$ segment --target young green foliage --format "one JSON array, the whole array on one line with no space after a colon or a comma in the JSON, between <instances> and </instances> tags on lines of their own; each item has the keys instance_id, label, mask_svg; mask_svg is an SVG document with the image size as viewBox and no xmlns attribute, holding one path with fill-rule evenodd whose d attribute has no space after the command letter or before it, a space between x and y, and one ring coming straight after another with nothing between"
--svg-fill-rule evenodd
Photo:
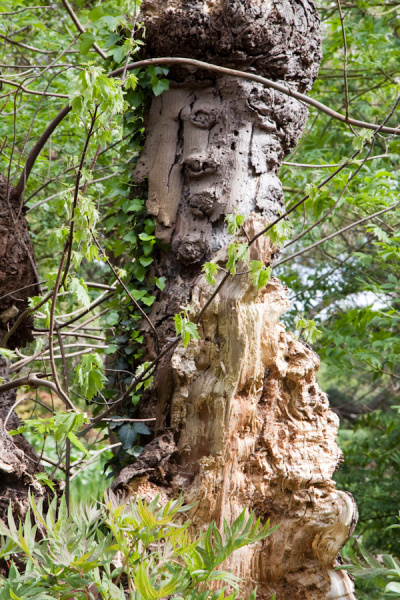
<instances>
[{"instance_id":1,"label":"young green foliage","mask_svg":"<svg viewBox=\"0 0 400 600\"><path fill-rule=\"evenodd\" d=\"M189 318L190 308L184 307L180 307L184 310L174 316L175 328L177 335L181 335L183 343L185 347L189 344L191 340L198 340L199 336L196 323L192 322Z\"/></svg>"},{"instance_id":2,"label":"young green foliage","mask_svg":"<svg viewBox=\"0 0 400 600\"><path fill-rule=\"evenodd\" d=\"M88 400L92 400L96 395L100 391L104 388L105 383L107 379L104 374L104 369L102 360L99 354L91 353L83 356L80 362L75 369L76 374L75 381L80 387Z\"/></svg>"},{"instance_id":3,"label":"young green foliage","mask_svg":"<svg viewBox=\"0 0 400 600\"><path fill-rule=\"evenodd\" d=\"M229 234L233 236L234 235L239 231L240 227L244 224L245 220L245 216L241 215L236 212L235 213L226 215L225 220L227 224L227 229Z\"/></svg>"},{"instance_id":4,"label":"young green foliage","mask_svg":"<svg viewBox=\"0 0 400 600\"><path fill-rule=\"evenodd\" d=\"M205 274L205 279L209 285L214 286L216 282L216 276L219 270L219 268L217 264L212 262L208 262L203 265L202 270Z\"/></svg>"},{"instance_id":5,"label":"young green foliage","mask_svg":"<svg viewBox=\"0 0 400 600\"><path fill-rule=\"evenodd\" d=\"M260 261L254 260L250 262L249 268L252 281L255 286L260 289L266 285L269 280L271 276L271 267L267 267Z\"/></svg>"},{"instance_id":6,"label":"young green foliage","mask_svg":"<svg viewBox=\"0 0 400 600\"><path fill-rule=\"evenodd\" d=\"M226 264L226 270L230 272L232 275L236 275L236 266L238 262L248 263L248 243L243 243L237 242L235 243L233 242L229 244L228 251L228 260Z\"/></svg>"},{"instance_id":7,"label":"young green foliage","mask_svg":"<svg viewBox=\"0 0 400 600\"><path fill-rule=\"evenodd\" d=\"M108 495L103 506L81 505L74 507L68 517L63 497L57 511L57 497L51 503L46 513L43 508L43 499L36 503L34 497L30 496L30 507L23 526L15 523L10 507L7 524L0 522L0 557L11 561L9 577L0 576L0 600L19 598L32 600L65 599L87 600L94 592L103 600L160 600L167 597L177 600L235 600L240 592L241 581L228 572L219 569L222 562L231 556L235 550L263 539L272 534L276 528L270 528L268 523L262 527L252 514L247 520L244 510L231 527L224 520L224 530L221 534L213 523L205 535L194 538L187 532L191 523L180 516L191 507L183 505L182 499L173 500L160 507L158 496L150 503L134 497L128 504L120 504L115 496ZM19 571L14 563L27 565L23 571ZM209 590L215 582L219 583L218 590ZM248 600L256 599L253 591Z\"/></svg>"},{"instance_id":8,"label":"young green foliage","mask_svg":"<svg viewBox=\"0 0 400 600\"><path fill-rule=\"evenodd\" d=\"M315 321L306 319L302 316L296 317L296 327L299 332L299 338L303 337L305 341L309 343L313 343L319 339L320 339L322 335L322 331L318 329Z\"/></svg>"},{"instance_id":9,"label":"young green foliage","mask_svg":"<svg viewBox=\"0 0 400 600\"><path fill-rule=\"evenodd\" d=\"M285 242L289 240L291 235L292 230L292 226L290 222L283 219L275 224L265 235L271 239L271 242L281 248L284 246Z\"/></svg>"},{"instance_id":10,"label":"young green foliage","mask_svg":"<svg viewBox=\"0 0 400 600\"><path fill-rule=\"evenodd\" d=\"M75 432L79 430L84 423L89 423L89 419L86 413L71 412L58 412L51 417L25 420L23 424L16 430L9 431L10 435L14 435L28 431L32 431L45 437L49 436L53 436L55 441L63 444L67 437L76 447L87 455L87 451L83 444L77 437Z\"/></svg>"}]
</instances>

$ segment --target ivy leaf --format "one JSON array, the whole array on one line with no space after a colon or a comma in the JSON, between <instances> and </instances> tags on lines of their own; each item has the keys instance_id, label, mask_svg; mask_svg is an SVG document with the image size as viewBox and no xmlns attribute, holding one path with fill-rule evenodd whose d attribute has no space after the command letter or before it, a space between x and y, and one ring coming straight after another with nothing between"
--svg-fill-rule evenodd
<instances>
[{"instance_id":1,"label":"ivy leaf","mask_svg":"<svg viewBox=\"0 0 400 600\"><path fill-rule=\"evenodd\" d=\"M152 433L144 423L136 422L134 423L125 423L117 429L118 434L124 450L130 449L134 444L137 438L138 434L149 435Z\"/></svg>"},{"instance_id":2,"label":"ivy leaf","mask_svg":"<svg viewBox=\"0 0 400 600\"><path fill-rule=\"evenodd\" d=\"M155 277L155 281L157 288L163 291L166 285L166 277L163 276L159 278L157 277Z\"/></svg>"},{"instance_id":3,"label":"ivy leaf","mask_svg":"<svg viewBox=\"0 0 400 600\"><path fill-rule=\"evenodd\" d=\"M163 92L169 90L169 80L165 79L161 79L155 78L154 81L152 77L151 83L154 95L157 96L161 95Z\"/></svg>"}]
</instances>

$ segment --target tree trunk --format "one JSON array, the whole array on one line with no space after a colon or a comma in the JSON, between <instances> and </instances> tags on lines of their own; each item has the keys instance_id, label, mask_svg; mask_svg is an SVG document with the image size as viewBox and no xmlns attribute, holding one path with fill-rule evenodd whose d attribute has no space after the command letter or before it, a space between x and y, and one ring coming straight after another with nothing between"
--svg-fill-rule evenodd
<instances>
[{"instance_id":1,"label":"tree trunk","mask_svg":"<svg viewBox=\"0 0 400 600\"><path fill-rule=\"evenodd\" d=\"M28 306L29 297L39 293L37 273L33 251L25 219L21 210L20 201L13 188L9 189L5 178L0 173L0 341L13 325L18 317ZM16 402L16 389L11 389L0 394L0 518L6 521L8 508L11 500L14 516L24 517L28 506L28 492L43 495L44 489L33 476L43 470L39 464L39 458L33 447L20 435L12 437L6 432L19 426L19 420L13 409ZM21 348L34 339L32 337L33 317L29 317L22 321L5 345L10 349ZM6 383L9 379L9 370L7 361L0 355L0 383Z\"/></svg>"},{"instance_id":2,"label":"tree trunk","mask_svg":"<svg viewBox=\"0 0 400 600\"><path fill-rule=\"evenodd\" d=\"M259 292L247 274L230 277L205 312L199 327L200 340L184 348L181 344L159 364L146 410L156 410L156 435L134 464L122 470L112 488L151 497L158 493L165 499L183 492L187 502L198 502L191 515L196 528L235 519L244 507L281 528L263 542L237 552L226 567L247 580L249 589L258 584L258 600L269 600L275 591L279 600L354 600L352 581L344 571L334 571L339 551L351 533L356 513L352 496L336 490L331 476L342 460L336 441L338 418L330 411L327 398L314 379L320 361L310 347L289 334L278 320L288 306L285 287L275 277ZM156 258L155 275L167 277L167 285L152 308L151 318L158 332L161 348L174 334L173 315L189 303L197 315L214 291L201 274L203 262L212 260L224 268L228 255L228 239L223 218L236 210L247 218L235 240L245 242L284 211L284 199L278 173L282 160L297 144L309 112L300 102L256 83L182 67L170 70L171 89L153 100L148 118L146 144L136 170L137 183L148 177L148 212L155 217L157 238L169 247ZM316 76L320 60L319 18L311 0L221 1L195 2L144 0L141 13L146 27L146 52L151 56L184 56L251 71L283 81L301 92L309 90ZM272 265L279 251L262 235L251 248L250 257ZM148 330L147 359L155 356L154 339ZM225 274L219 272L217 285Z\"/></svg>"}]
</instances>

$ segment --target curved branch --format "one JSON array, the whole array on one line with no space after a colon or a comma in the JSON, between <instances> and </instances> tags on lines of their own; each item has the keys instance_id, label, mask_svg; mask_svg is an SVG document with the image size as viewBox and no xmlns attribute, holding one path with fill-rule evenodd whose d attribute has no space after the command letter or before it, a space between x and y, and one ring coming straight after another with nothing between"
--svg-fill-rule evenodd
<instances>
[{"instance_id":1,"label":"curved branch","mask_svg":"<svg viewBox=\"0 0 400 600\"><path fill-rule=\"evenodd\" d=\"M15 193L17 197L21 195L25 188L27 180L28 179L34 164L41 151L50 137L57 127L65 117L72 109L72 107L68 105L63 108L53 120L42 134L32 149L29 153L24 167L18 182L15 188Z\"/></svg>"},{"instance_id":2,"label":"curved branch","mask_svg":"<svg viewBox=\"0 0 400 600\"><path fill-rule=\"evenodd\" d=\"M72 20L77 28L81 33L85 33L85 29L81 24L79 20L68 1L69 0L62 0L62 2L70 16ZM98 43L93 43L93 46L96 51L101 57L102 59L106 60L107 56L103 51L97 44Z\"/></svg>"},{"instance_id":3,"label":"curved branch","mask_svg":"<svg viewBox=\"0 0 400 600\"><path fill-rule=\"evenodd\" d=\"M371 123L349 118L337 112L320 102L292 89L286 84L276 82L255 74L232 69L193 59L173 57L162 57L138 61L127 66L127 70L132 70L153 65L168 64L182 64L204 69L211 71L257 82L274 89L286 95L294 98L317 109L335 119L352 126L375 130L385 133L394 134L400 134L399 128L384 127ZM114 77L123 73L124 67L121 67L109 73L108 77Z\"/></svg>"},{"instance_id":4,"label":"curved branch","mask_svg":"<svg viewBox=\"0 0 400 600\"><path fill-rule=\"evenodd\" d=\"M279 83L257 75L223 67L193 59L172 57L164 57L142 60L129 64L125 69L130 70L138 69L152 65L171 64L184 64L208 70L219 73L233 76L260 83L264 85L296 99L317 109L335 119L355 127L359 127L396 135L400 134L399 128L385 127L370 123L349 118L335 111L318 101L289 88L286 84ZM67 105L60 112L46 129L28 156L27 161L16 188L16 192L20 195L23 191L27 180L38 155L49 138L58 125L71 110L71 106ZM121 67L108 74L109 78L123 74L125 67Z\"/></svg>"},{"instance_id":5,"label":"curved branch","mask_svg":"<svg viewBox=\"0 0 400 600\"><path fill-rule=\"evenodd\" d=\"M336 236L341 234L350 229L364 223L377 217L385 213L394 209L400 205L400 201L391 206L381 210L373 214L363 218L339 230L301 250L283 259L275 264L274 268L278 267L284 263L297 257L320 245Z\"/></svg>"},{"instance_id":6,"label":"curved branch","mask_svg":"<svg viewBox=\"0 0 400 600\"><path fill-rule=\"evenodd\" d=\"M26 88L22 85L17 82L16 82L2 78L0 78L0 82L9 85L16 87L20 89L24 92L33 95L48 96L53 97L64 98L68 98L68 94L62 94L54 93L42 92Z\"/></svg>"}]
</instances>

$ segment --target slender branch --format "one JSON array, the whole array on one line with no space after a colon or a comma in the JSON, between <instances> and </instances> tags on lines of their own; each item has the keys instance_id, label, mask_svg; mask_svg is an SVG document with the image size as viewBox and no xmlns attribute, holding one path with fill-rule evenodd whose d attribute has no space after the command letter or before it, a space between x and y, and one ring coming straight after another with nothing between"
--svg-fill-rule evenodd
<instances>
[{"instance_id":1,"label":"slender branch","mask_svg":"<svg viewBox=\"0 0 400 600\"><path fill-rule=\"evenodd\" d=\"M67 106L63 108L53 120L42 134L28 155L25 165L15 189L16 196L22 195L23 190L25 189L26 183L36 160L47 141L52 134L61 122L72 109L68 104Z\"/></svg>"},{"instance_id":2,"label":"slender branch","mask_svg":"<svg viewBox=\"0 0 400 600\"><path fill-rule=\"evenodd\" d=\"M117 280L128 296L133 303L136 308L149 325L154 336L156 347L157 354L160 349L159 344L159 340L158 335L153 323L145 312L131 294L121 278L118 274L116 270L104 252L96 237L93 232L91 232L93 240L105 259L107 264L112 271Z\"/></svg>"},{"instance_id":3,"label":"slender branch","mask_svg":"<svg viewBox=\"0 0 400 600\"><path fill-rule=\"evenodd\" d=\"M31 373L27 375L10 381L0 385L0 394L11 389L14 389L23 385L26 385L34 389L35 389L41 386L47 387L58 394L57 389L54 383L43 379L43 377L47 377L49 375L38 373ZM72 408L76 411L75 407Z\"/></svg>"},{"instance_id":4,"label":"slender branch","mask_svg":"<svg viewBox=\"0 0 400 600\"><path fill-rule=\"evenodd\" d=\"M57 51L45 51L25 44L20 42L15 41L8 37L0 33L0 37L4 39L8 42L14 45L19 46L21 47L37 53L44 54L48 55L57 53L55 52Z\"/></svg>"},{"instance_id":5,"label":"slender branch","mask_svg":"<svg viewBox=\"0 0 400 600\"><path fill-rule=\"evenodd\" d=\"M159 363L161 359L171 351L178 343L181 339L181 336L179 335L166 345L156 358L146 367L139 376L133 378L128 388L113 404L113 405L106 410L101 414L91 420L91 424L79 433L78 438L84 435L98 423L111 414L126 400L137 385L145 379L147 374Z\"/></svg>"},{"instance_id":6,"label":"slender branch","mask_svg":"<svg viewBox=\"0 0 400 600\"><path fill-rule=\"evenodd\" d=\"M18 318L12 327L3 338L0 344L0 347L4 347L11 336L15 331L22 321L33 312L37 310L47 302L53 295L53 290L45 296L37 306L26 309Z\"/></svg>"},{"instance_id":7,"label":"slender branch","mask_svg":"<svg viewBox=\"0 0 400 600\"><path fill-rule=\"evenodd\" d=\"M347 68L347 56L348 52L347 47L347 43L344 22L344 18L343 14L340 0L337 1L340 17L342 31L344 52L344 83L345 87L346 119L349 120L349 96L348 89Z\"/></svg>"},{"instance_id":8,"label":"slender branch","mask_svg":"<svg viewBox=\"0 0 400 600\"><path fill-rule=\"evenodd\" d=\"M66 98L66 100L69 96L65 94L54 93L42 92L35 90L29 89L21 85L17 82L10 80L2 78L0 78L0 82L9 85L16 87L22 90L23 92L34 95L47 96L51 97Z\"/></svg>"},{"instance_id":9,"label":"slender branch","mask_svg":"<svg viewBox=\"0 0 400 600\"><path fill-rule=\"evenodd\" d=\"M91 458L85 461L79 461L78 463L74 463L72 466L77 466L82 463L81 469L80 467L70 478L70 480L74 479L77 475L83 471L86 467L97 459L101 454L114 448L118 447L122 445L121 442L119 442L106 446L106 447L99 450L91 456Z\"/></svg>"},{"instance_id":10,"label":"slender branch","mask_svg":"<svg viewBox=\"0 0 400 600\"><path fill-rule=\"evenodd\" d=\"M112 297L116 290L106 295L101 295L98 299L91 303L91 305L80 314L75 317L64 323L60 324L60 327L63 328L72 324L90 312L96 307L102 303L108 300ZM92 318L97 318L101 315L96 315ZM76 328L79 329L80 325Z\"/></svg>"},{"instance_id":11,"label":"slender branch","mask_svg":"<svg viewBox=\"0 0 400 600\"><path fill-rule=\"evenodd\" d=\"M61 177L70 172L74 171L74 167L70 167L49 180L43 184L32 193L25 201L26 204L28 202L43 189ZM108 146L98 154L100 156L124 141L129 137L131 137L131 132L119 140ZM96 171L102 170L101 168ZM108 166L103 168L109 168Z\"/></svg>"},{"instance_id":12,"label":"slender branch","mask_svg":"<svg viewBox=\"0 0 400 600\"><path fill-rule=\"evenodd\" d=\"M49 6L35 6L33 7L28 7L21 9L17 11L11 12L0 12L0 17L13 15L30 10L34 10L44 8L49 8Z\"/></svg>"},{"instance_id":13,"label":"slender branch","mask_svg":"<svg viewBox=\"0 0 400 600\"><path fill-rule=\"evenodd\" d=\"M215 65L213 64L193 59L173 57L163 57L143 60L132 63L127 66L127 70L139 69L139 68L162 64L180 64L193 66L211 71L261 83L286 95L294 98L306 104L314 107L335 119L353 126L375 130L379 129L379 125L350 118L337 112L320 102L296 91L292 89L286 84L273 81L258 75ZM384 133L400 135L400 128L383 127L380 131ZM123 73L124 66L109 73L108 77L114 77Z\"/></svg>"},{"instance_id":14,"label":"slender branch","mask_svg":"<svg viewBox=\"0 0 400 600\"><path fill-rule=\"evenodd\" d=\"M74 406L67 394L63 390L60 383L55 363L53 334L55 323L55 311L57 298L57 294L59 289L65 260L68 248L67 244L64 249L59 267L53 292L50 310L49 342L49 355L50 364L58 396L63 400L66 406L75 410Z\"/></svg>"},{"instance_id":15,"label":"slender branch","mask_svg":"<svg viewBox=\"0 0 400 600\"><path fill-rule=\"evenodd\" d=\"M286 262L295 258L322 244L336 236L339 235L352 228L362 224L377 217L378 216L396 208L400 203L400 201L387 208L381 210L375 213L357 221L337 231L307 247L285 258L274 265L274 269L275 268Z\"/></svg>"},{"instance_id":16,"label":"slender branch","mask_svg":"<svg viewBox=\"0 0 400 600\"><path fill-rule=\"evenodd\" d=\"M233 76L261 83L286 95L297 99L304 103L314 107L335 119L358 127L376 130L380 127L375 124L349 118L331 109L320 102L289 88L286 84L282 84L254 74L226 68L201 61L193 59L170 57L143 60L132 63L127 66L125 70L132 70L159 64L185 64L219 73ZM68 104L60 112L46 129L28 156L24 170L17 185L17 189L18 193L22 193L33 166L39 154L46 142L58 125L72 109ZM380 132L398 135L400 133L399 128L381 127ZM124 72L125 66L108 73L109 78L120 75Z\"/></svg>"},{"instance_id":17,"label":"slender branch","mask_svg":"<svg viewBox=\"0 0 400 600\"><path fill-rule=\"evenodd\" d=\"M72 253L73 239L75 220L75 211L78 203L80 183L83 167L89 147L92 136L94 132L94 127L97 116L98 106L96 105L91 121L90 127L87 135L78 170L71 213L71 219L69 235L66 244L67 254L65 270L62 280L61 285L64 285L70 266Z\"/></svg>"},{"instance_id":18,"label":"slender branch","mask_svg":"<svg viewBox=\"0 0 400 600\"><path fill-rule=\"evenodd\" d=\"M13 291L0 297L0 301L4 300L3 299L18 293L18 292L23 291L23 290L28 288L37 286L39 282L39 285L46 283L45 279L44 281L36 282L35 283L24 286Z\"/></svg>"},{"instance_id":19,"label":"slender branch","mask_svg":"<svg viewBox=\"0 0 400 600\"><path fill-rule=\"evenodd\" d=\"M26 213L27 214L41 205L48 202L62 194L72 191L75 188L67 188L56 193L46 198L41 200L27 210ZM85 182L85 184L82 184L78 187L82 188L86 185L92 185L103 181L108 180L118 175L118 172L93 180Z\"/></svg>"},{"instance_id":20,"label":"slender branch","mask_svg":"<svg viewBox=\"0 0 400 600\"><path fill-rule=\"evenodd\" d=\"M296 168L319 169L335 168L341 166L340 163L334 164L320 164L316 165L305 163L297 163L287 162L283 161L282 165ZM391 156L388 154L382 154L367 158L362 162L368 161L385 158L389 158ZM347 166L351 166L352 163L348 163Z\"/></svg>"},{"instance_id":21,"label":"slender branch","mask_svg":"<svg viewBox=\"0 0 400 600\"><path fill-rule=\"evenodd\" d=\"M69 0L62 0L62 2L70 16L72 20L77 28L81 33L85 33L85 29L81 24L78 18L68 1ZM101 57L103 60L107 60L107 56L104 52L97 44L98 43L93 43L93 46L96 51Z\"/></svg>"}]
</instances>

